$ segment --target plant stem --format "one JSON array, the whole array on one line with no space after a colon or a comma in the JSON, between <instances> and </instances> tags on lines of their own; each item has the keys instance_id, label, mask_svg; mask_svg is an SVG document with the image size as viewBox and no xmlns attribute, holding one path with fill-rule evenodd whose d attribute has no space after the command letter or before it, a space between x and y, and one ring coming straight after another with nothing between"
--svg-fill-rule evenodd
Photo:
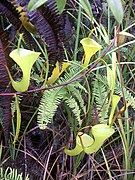
<instances>
[{"instance_id":1,"label":"plant stem","mask_svg":"<svg viewBox=\"0 0 135 180\"><path fill-rule=\"evenodd\" d=\"M78 50L76 49L78 49L79 37L80 28L81 20L81 7L79 4L78 15L77 25L76 38L75 44L74 55L74 61L78 60L77 59L77 54Z\"/></svg>"}]
</instances>

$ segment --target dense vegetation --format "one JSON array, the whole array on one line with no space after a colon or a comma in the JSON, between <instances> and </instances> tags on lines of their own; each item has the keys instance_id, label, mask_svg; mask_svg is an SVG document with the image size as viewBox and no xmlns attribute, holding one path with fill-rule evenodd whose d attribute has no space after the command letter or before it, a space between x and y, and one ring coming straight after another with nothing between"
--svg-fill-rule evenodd
<instances>
[{"instance_id":1,"label":"dense vegetation","mask_svg":"<svg viewBox=\"0 0 135 180\"><path fill-rule=\"evenodd\" d=\"M134 11L135 5L133 0L77 0L36 0L0 0L0 125L0 179L4 180L9 179L15 180L20 179L30 180L37 179L51 180L56 179L60 180L69 179L124 179L135 180L135 124L134 120L135 100L134 96L135 82L134 72L135 68L134 55L135 57L135 34L134 30L135 26L135 15Z\"/></svg>"}]
</instances>

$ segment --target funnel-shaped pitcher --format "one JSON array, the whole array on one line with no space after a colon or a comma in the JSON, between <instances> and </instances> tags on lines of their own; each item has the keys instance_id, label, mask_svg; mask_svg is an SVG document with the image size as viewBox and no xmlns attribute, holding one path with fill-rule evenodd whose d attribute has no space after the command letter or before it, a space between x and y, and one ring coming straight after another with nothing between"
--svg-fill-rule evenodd
<instances>
[{"instance_id":1,"label":"funnel-shaped pitcher","mask_svg":"<svg viewBox=\"0 0 135 180\"><path fill-rule=\"evenodd\" d=\"M115 132L113 128L105 124L99 124L92 127L92 134L94 137L94 139L92 138L88 135L84 133L85 134L80 135L80 131L78 134L76 138L76 145L74 149L70 150L69 151L66 147L64 150L65 153L70 156L74 156L79 154L79 153L83 151L88 154L90 154L98 151L101 147L105 140L107 139Z\"/></svg>"},{"instance_id":2,"label":"funnel-shaped pitcher","mask_svg":"<svg viewBox=\"0 0 135 180\"><path fill-rule=\"evenodd\" d=\"M84 62L83 65L84 67L88 66L89 63L92 56L103 47L94 40L90 38L85 38L81 40L80 43L82 44L85 54Z\"/></svg>"},{"instance_id":3,"label":"funnel-shaped pitcher","mask_svg":"<svg viewBox=\"0 0 135 180\"><path fill-rule=\"evenodd\" d=\"M105 140L106 140L115 132L113 128L105 124L98 124L92 127L92 134L94 137L94 142L91 146L87 148L87 147L84 149L85 153L90 154L98 151L101 147Z\"/></svg>"},{"instance_id":4,"label":"funnel-shaped pitcher","mask_svg":"<svg viewBox=\"0 0 135 180\"><path fill-rule=\"evenodd\" d=\"M15 90L19 92L23 92L27 90L29 86L30 80L30 75L32 67L35 62L39 56L40 54L40 52L36 52L25 49L19 48L20 49L16 49L11 52L9 56L18 64L22 71L23 75L21 81L15 82L17 81L14 81L8 69L8 73L11 80L12 85Z\"/></svg>"},{"instance_id":5,"label":"funnel-shaped pitcher","mask_svg":"<svg viewBox=\"0 0 135 180\"><path fill-rule=\"evenodd\" d=\"M90 136L85 133L79 132L76 138L76 145L74 149L70 150L66 148L65 147L64 152L70 156L75 156L81 153L84 149L84 148L88 147L92 145L94 141L93 140Z\"/></svg>"}]
</instances>

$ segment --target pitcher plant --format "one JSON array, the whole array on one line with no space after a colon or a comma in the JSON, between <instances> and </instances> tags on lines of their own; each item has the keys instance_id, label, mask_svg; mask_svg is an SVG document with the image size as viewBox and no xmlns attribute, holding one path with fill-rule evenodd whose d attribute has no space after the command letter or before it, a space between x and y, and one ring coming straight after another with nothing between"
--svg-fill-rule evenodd
<instances>
[{"instance_id":1,"label":"pitcher plant","mask_svg":"<svg viewBox=\"0 0 135 180\"><path fill-rule=\"evenodd\" d=\"M39 56L40 54L40 52L35 52L30 50L19 48L20 49L16 49L12 51L9 55L19 66L21 68L23 75L21 80L19 81L14 81L8 68L7 69L12 85L15 90L19 92L23 92L27 90L29 86L30 82L30 75L32 67L35 62Z\"/></svg>"},{"instance_id":2,"label":"pitcher plant","mask_svg":"<svg viewBox=\"0 0 135 180\"><path fill-rule=\"evenodd\" d=\"M84 67L87 67L89 63L92 56L101 49L102 49L102 46L96 42L96 41L92 39L87 37L87 38L82 39L80 42L82 45L84 50L85 56L83 64Z\"/></svg>"}]
</instances>

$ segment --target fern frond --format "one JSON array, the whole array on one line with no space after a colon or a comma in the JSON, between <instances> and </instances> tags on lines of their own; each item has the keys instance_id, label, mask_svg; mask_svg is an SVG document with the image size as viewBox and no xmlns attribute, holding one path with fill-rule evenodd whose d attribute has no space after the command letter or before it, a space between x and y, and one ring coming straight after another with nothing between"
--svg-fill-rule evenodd
<instances>
[{"instance_id":1,"label":"fern frond","mask_svg":"<svg viewBox=\"0 0 135 180\"><path fill-rule=\"evenodd\" d=\"M131 103L131 107L135 110L135 97L133 97L129 90L125 87L122 89L124 90L124 94L125 98L128 103ZM117 80L117 82L115 86L115 94L120 95L118 96L122 97L122 90L119 82ZM105 86L107 81L106 82L106 77L104 76L97 75L99 76L97 77L100 82L101 82L103 86Z\"/></svg>"},{"instance_id":2,"label":"fern frond","mask_svg":"<svg viewBox=\"0 0 135 180\"><path fill-rule=\"evenodd\" d=\"M131 103L131 107L135 110L135 97L132 96L129 90L125 87L122 89L124 90L124 94L125 98L128 103ZM122 98L122 91L120 86L121 85L117 83L116 87L115 88L115 93L121 96Z\"/></svg>"},{"instance_id":3,"label":"fern frond","mask_svg":"<svg viewBox=\"0 0 135 180\"><path fill-rule=\"evenodd\" d=\"M23 180L23 174L22 173L18 173L17 169L14 169L10 167L7 167L5 171L2 166L0 169L0 179L3 180ZM29 180L28 174L25 179L25 180Z\"/></svg>"},{"instance_id":4,"label":"fern frond","mask_svg":"<svg viewBox=\"0 0 135 180\"><path fill-rule=\"evenodd\" d=\"M84 104L84 101L80 92L76 87L74 84L69 84L67 87L70 92L71 93L73 97L75 97L77 101L78 101L80 106L84 113L85 115L86 113L86 108ZM87 92L85 88L82 89L86 92ZM78 84L77 88L79 86Z\"/></svg>"},{"instance_id":5,"label":"fern frond","mask_svg":"<svg viewBox=\"0 0 135 180\"><path fill-rule=\"evenodd\" d=\"M59 105L64 97L64 96L66 92L63 90L66 88L62 87L57 87L59 88L51 89L49 90L44 92L44 94L41 99L38 111L38 117L37 115L38 124L40 129L45 129L49 122L50 124L52 120Z\"/></svg>"},{"instance_id":6,"label":"fern frond","mask_svg":"<svg viewBox=\"0 0 135 180\"><path fill-rule=\"evenodd\" d=\"M82 122L80 118L80 109L78 105L78 104L75 99L71 96L72 97L68 98L66 96L65 101L65 102L67 105L72 111L74 115L76 120L77 120L77 121L80 126Z\"/></svg>"},{"instance_id":7,"label":"fern frond","mask_svg":"<svg viewBox=\"0 0 135 180\"><path fill-rule=\"evenodd\" d=\"M61 84L71 80L80 74L79 71L80 73L80 68L76 66L75 68L75 65L71 65L68 69L67 73L64 74L64 77L61 77L58 81L59 84ZM80 81L75 81L77 82L73 82L76 83Z\"/></svg>"},{"instance_id":8,"label":"fern frond","mask_svg":"<svg viewBox=\"0 0 135 180\"><path fill-rule=\"evenodd\" d=\"M74 88L75 87L81 90L82 91L84 91L87 95L88 92L84 86L79 83L81 82L77 82L74 84Z\"/></svg>"},{"instance_id":9,"label":"fern frond","mask_svg":"<svg viewBox=\"0 0 135 180\"><path fill-rule=\"evenodd\" d=\"M97 108L100 112L99 114L99 118L102 124L103 123L107 123L108 115L107 116L108 108L107 110L108 106L107 91L107 89L105 85L105 84L100 81L96 79L97 80L94 80L92 84L93 84L93 93L97 107Z\"/></svg>"}]
</instances>

